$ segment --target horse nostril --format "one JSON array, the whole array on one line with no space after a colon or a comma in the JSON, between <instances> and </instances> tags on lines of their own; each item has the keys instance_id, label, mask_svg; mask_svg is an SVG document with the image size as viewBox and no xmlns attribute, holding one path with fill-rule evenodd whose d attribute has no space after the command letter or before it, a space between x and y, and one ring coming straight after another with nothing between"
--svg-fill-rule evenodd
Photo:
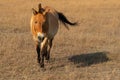
<instances>
[{"instance_id":1,"label":"horse nostril","mask_svg":"<svg viewBox=\"0 0 120 80\"><path fill-rule=\"evenodd\" d=\"M41 40L41 38L42 37L38 36L38 39Z\"/></svg>"},{"instance_id":2,"label":"horse nostril","mask_svg":"<svg viewBox=\"0 0 120 80\"><path fill-rule=\"evenodd\" d=\"M44 37L42 37L42 42L44 39Z\"/></svg>"},{"instance_id":3,"label":"horse nostril","mask_svg":"<svg viewBox=\"0 0 120 80\"><path fill-rule=\"evenodd\" d=\"M39 37L37 38L41 41L45 40L44 39L44 37L37 36Z\"/></svg>"}]
</instances>

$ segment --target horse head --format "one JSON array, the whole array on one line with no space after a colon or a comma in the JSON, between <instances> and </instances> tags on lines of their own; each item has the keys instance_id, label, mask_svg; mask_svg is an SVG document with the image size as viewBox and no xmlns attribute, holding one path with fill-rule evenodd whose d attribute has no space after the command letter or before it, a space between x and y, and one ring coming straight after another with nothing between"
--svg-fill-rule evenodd
<instances>
[{"instance_id":1,"label":"horse head","mask_svg":"<svg viewBox=\"0 0 120 80\"><path fill-rule=\"evenodd\" d=\"M43 40L46 35L48 30L48 26L46 26L47 23L46 16L48 12L49 11L44 9L40 6L42 5L40 3L38 7L39 8L37 12L34 8L32 8L33 14L31 21L32 34L35 36L36 40L40 42L43 41Z\"/></svg>"}]
</instances>

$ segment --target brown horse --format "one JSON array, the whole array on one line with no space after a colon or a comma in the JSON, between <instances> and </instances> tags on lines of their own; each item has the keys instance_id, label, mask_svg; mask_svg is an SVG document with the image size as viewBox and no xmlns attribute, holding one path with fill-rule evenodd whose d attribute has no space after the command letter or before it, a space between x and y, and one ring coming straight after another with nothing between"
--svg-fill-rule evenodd
<instances>
[{"instance_id":1,"label":"brown horse","mask_svg":"<svg viewBox=\"0 0 120 80\"><path fill-rule=\"evenodd\" d=\"M66 28L68 28L67 24L71 25L75 25L77 24L76 22L74 23L70 22L62 13L58 12L50 7L47 6L43 8L42 9L41 4L39 4L38 7L39 8L37 12L35 9L31 9L33 10L33 16L31 18L31 30L33 37L34 41L35 39L36 45L37 57L38 62L42 68L43 66L44 68L44 59L45 57L47 61L48 60L50 59L50 51L52 46L52 42L54 38L54 37L58 31L59 24L59 20L64 24Z\"/></svg>"}]
</instances>

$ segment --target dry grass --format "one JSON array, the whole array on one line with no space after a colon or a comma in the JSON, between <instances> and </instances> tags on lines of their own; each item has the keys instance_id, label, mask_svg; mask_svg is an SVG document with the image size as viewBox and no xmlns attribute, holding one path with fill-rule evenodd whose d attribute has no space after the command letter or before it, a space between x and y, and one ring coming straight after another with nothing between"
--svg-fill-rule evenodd
<instances>
[{"instance_id":1,"label":"dry grass","mask_svg":"<svg viewBox=\"0 0 120 80\"><path fill-rule=\"evenodd\" d=\"M119 80L120 78L120 42L120 1L118 0L62 0L9 0L0 0L0 80ZM31 8L33 7L37 8L37 4L40 2L44 5L48 5L53 7L59 11L63 12L71 21L79 21L79 25L75 27L71 27L69 31L65 29L63 25L59 28L59 31L55 38L54 43L54 45L52 49L51 60L49 64L45 64L46 70L47 71L42 71L38 65L36 59L36 54L35 47L30 31L29 24L31 13Z\"/></svg>"}]
</instances>

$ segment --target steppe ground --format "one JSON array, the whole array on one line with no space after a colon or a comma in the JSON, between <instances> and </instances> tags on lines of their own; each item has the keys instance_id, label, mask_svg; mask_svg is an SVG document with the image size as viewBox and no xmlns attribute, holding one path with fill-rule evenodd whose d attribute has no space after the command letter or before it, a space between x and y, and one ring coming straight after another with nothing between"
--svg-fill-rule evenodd
<instances>
[{"instance_id":1,"label":"steppe ground","mask_svg":"<svg viewBox=\"0 0 120 80\"><path fill-rule=\"evenodd\" d=\"M0 80L120 80L120 1L118 0L0 0ZM31 35L29 23L30 23L30 18L32 14L31 8L33 8L33 6L36 10L37 8L38 3L42 3L43 6L50 6L61 12L62 12L67 16L70 21L78 21L79 23L80 24L74 27L70 26L70 30L67 30L61 23L60 25L58 33L55 38L53 43L53 47L51 53L51 58L50 63L45 63L45 70L40 69L39 65L37 63L37 59L36 61L37 55L35 49L35 44L33 40Z\"/></svg>"}]
</instances>

